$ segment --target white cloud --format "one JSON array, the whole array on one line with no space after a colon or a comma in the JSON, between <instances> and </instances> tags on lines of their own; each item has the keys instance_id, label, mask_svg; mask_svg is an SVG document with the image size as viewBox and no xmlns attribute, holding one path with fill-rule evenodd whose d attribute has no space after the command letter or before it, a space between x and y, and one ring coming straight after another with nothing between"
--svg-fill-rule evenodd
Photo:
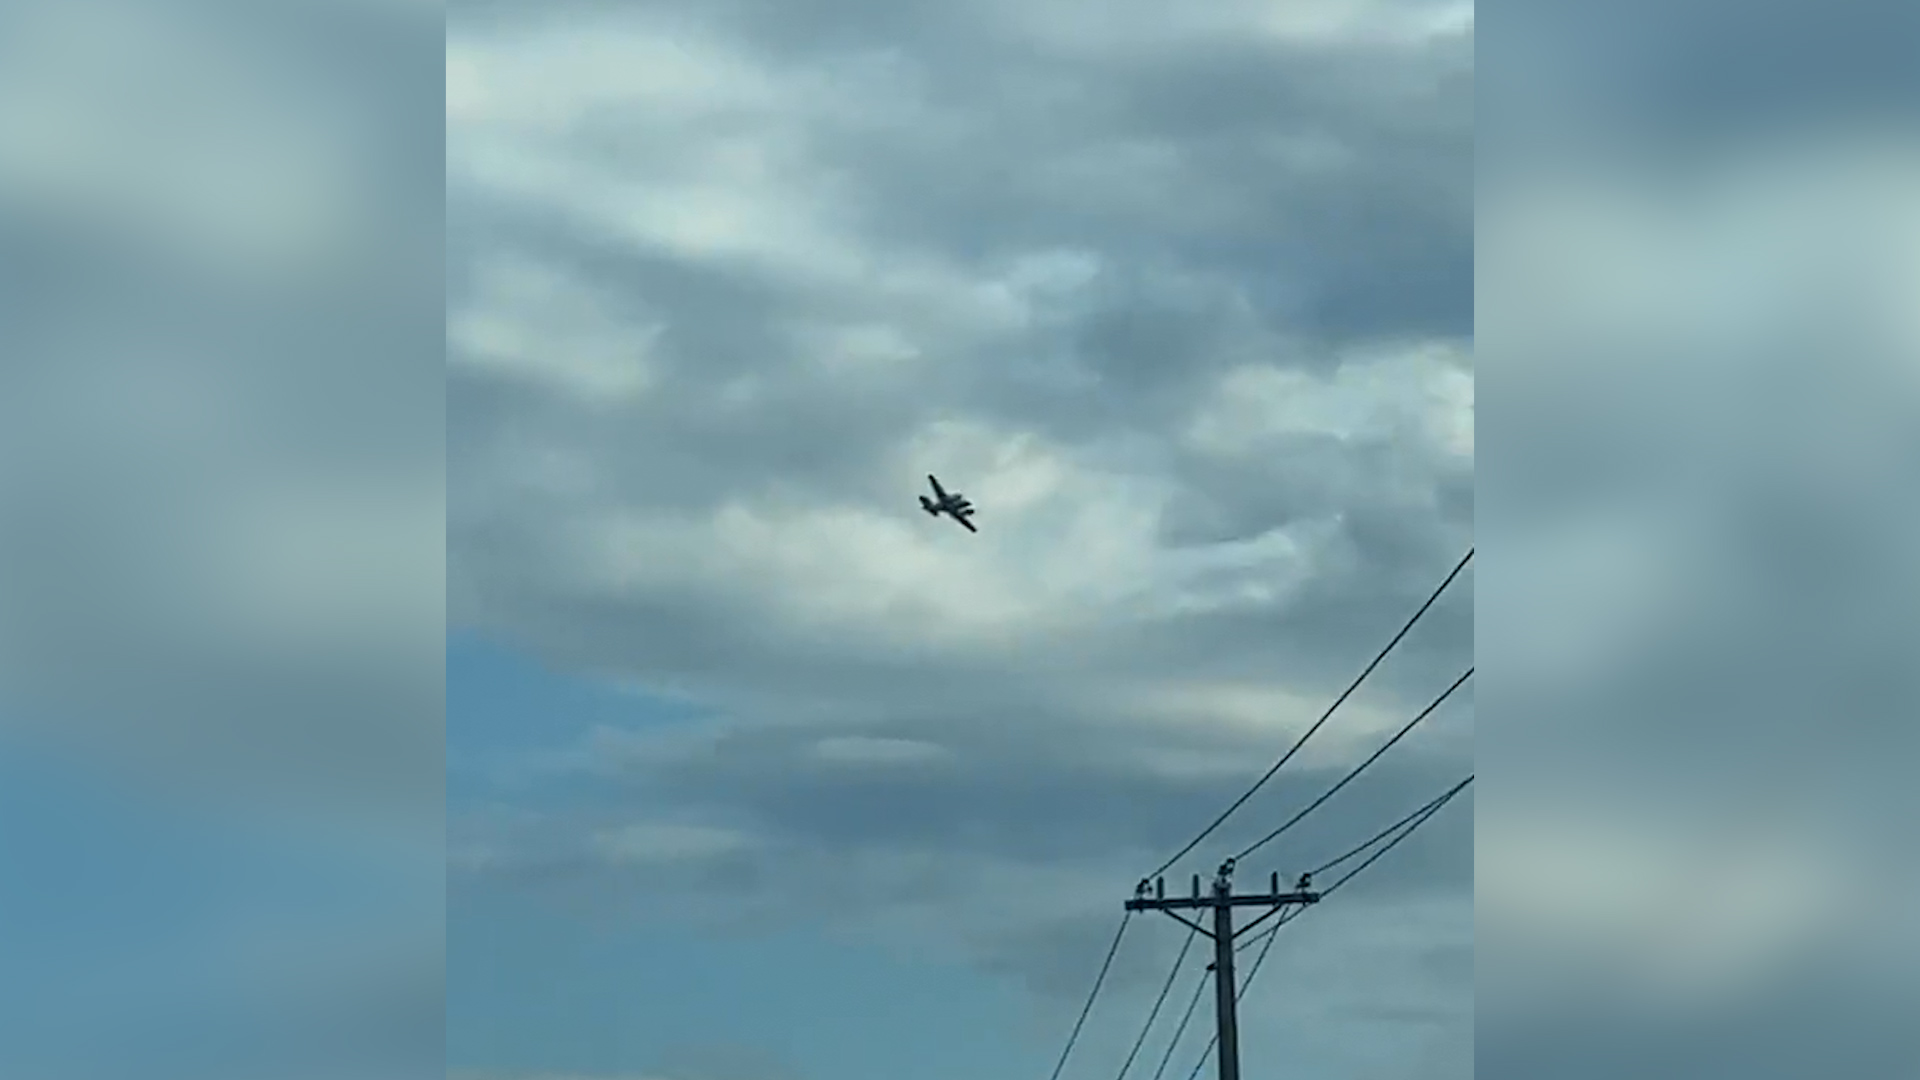
<instances>
[{"instance_id":1,"label":"white cloud","mask_svg":"<svg viewBox=\"0 0 1920 1080\"><path fill-rule=\"evenodd\" d=\"M828 627L872 641L922 640L1007 646L1085 620L1155 586L1157 563L1179 560L1154 553L1157 495L1136 480L1087 469L1033 435L1004 433L966 423L934 421L904 448L888 471L903 492L924 487L922 472L969 477L963 492L980 507L978 536L927 528L915 517L864 506L814 506L736 499L699 516L672 516L644 509L605 511L581 522L569 572L578 588L619 590L630 595L693 584L756 603L791 627L812 633Z\"/></svg>"},{"instance_id":2,"label":"white cloud","mask_svg":"<svg viewBox=\"0 0 1920 1080\"><path fill-rule=\"evenodd\" d=\"M742 851L752 846L750 838L734 830L714 827L672 823L637 823L599 832L593 839L593 846L600 855L611 862L623 864L647 864L680 862L710 858Z\"/></svg>"},{"instance_id":3,"label":"white cloud","mask_svg":"<svg viewBox=\"0 0 1920 1080\"><path fill-rule=\"evenodd\" d=\"M1153 721L1169 733L1179 731L1196 740L1199 734L1228 739L1235 745L1291 746L1323 713L1329 702L1319 695L1310 696L1272 683L1169 680L1115 698L1114 707ZM1330 767L1352 761L1406 722L1405 714L1362 702L1343 705L1338 726L1315 737L1296 760L1304 767ZM1236 765L1244 773L1249 764L1241 757Z\"/></svg>"},{"instance_id":4,"label":"white cloud","mask_svg":"<svg viewBox=\"0 0 1920 1080\"><path fill-rule=\"evenodd\" d=\"M1290 436L1322 436L1346 441L1389 439L1409 426L1446 453L1470 460L1473 452L1473 382L1470 364L1453 345L1432 344L1384 355L1351 357L1326 375L1277 364L1253 364L1232 369L1221 377L1212 402L1194 417L1186 437L1205 452L1237 456L1275 450L1275 441Z\"/></svg>"},{"instance_id":5,"label":"white cloud","mask_svg":"<svg viewBox=\"0 0 1920 1080\"><path fill-rule=\"evenodd\" d=\"M1416 48L1441 38L1472 32L1473 5L1445 0L1318 0L1309 4L1282 0L1236 0L1167 7L1138 3L1125 5L1121 10L1083 0L1014 6L1009 0L1000 0L1009 18L1017 20L1022 29L1063 50L1118 49L1144 53L1176 43L1224 43L1251 37L1288 45L1321 49L1359 46Z\"/></svg>"},{"instance_id":6,"label":"white cloud","mask_svg":"<svg viewBox=\"0 0 1920 1080\"><path fill-rule=\"evenodd\" d=\"M554 269L503 258L477 269L477 295L464 310L450 314L448 323L453 363L558 389L587 404L618 403L646 391L654 376L652 355L664 324L656 320L633 323L608 313L609 298L597 296Z\"/></svg>"},{"instance_id":7,"label":"white cloud","mask_svg":"<svg viewBox=\"0 0 1920 1080\"><path fill-rule=\"evenodd\" d=\"M532 133L563 133L598 110L614 105L710 120L716 116L783 111L799 105L767 71L694 25L630 14L601 14L589 25L519 25L507 33L461 34L449 42L447 57L448 117L463 129L476 126L516 129Z\"/></svg>"},{"instance_id":8,"label":"white cloud","mask_svg":"<svg viewBox=\"0 0 1920 1080\"><path fill-rule=\"evenodd\" d=\"M928 305L964 300L966 285L943 268L902 253L875 249L852 228L856 210L834 168L819 159L806 136L819 125L889 123L890 111L913 104L913 88L898 85L885 63L860 69L851 82L758 64L681 21L654 26L627 16L601 15L585 24L498 40L455 35L449 42L449 176L457 184L568 213L593 230L693 262L767 269L802 283L855 285ZM598 131L598 118L614 113L630 118L624 129Z\"/></svg>"},{"instance_id":9,"label":"white cloud","mask_svg":"<svg viewBox=\"0 0 1920 1080\"><path fill-rule=\"evenodd\" d=\"M827 762L855 766L885 766L939 761L950 756L950 751L936 744L915 740L852 736L823 739L814 746L814 755Z\"/></svg>"}]
</instances>

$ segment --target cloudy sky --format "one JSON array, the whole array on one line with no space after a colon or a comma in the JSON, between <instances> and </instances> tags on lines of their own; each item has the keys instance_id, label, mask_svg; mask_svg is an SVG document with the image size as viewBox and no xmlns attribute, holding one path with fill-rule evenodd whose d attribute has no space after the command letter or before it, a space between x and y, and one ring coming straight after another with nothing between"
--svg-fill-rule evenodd
<instances>
[{"instance_id":1,"label":"cloudy sky","mask_svg":"<svg viewBox=\"0 0 1920 1080\"><path fill-rule=\"evenodd\" d=\"M1465 4L744 3L452 4L447 39L449 1065L482 1074L709 1078L1035 1075L1051 1068L1134 883L1246 789L1386 641L1473 543L1473 15ZM1246 1002L1246 1075L1472 1076L1471 800L1466 798L1284 938ZM1310 749L1177 872L1203 872L1279 824L1473 663L1471 570ZM1245 868L1293 874L1363 839L1472 771L1472 684L1364 778ZM1136 922L1067 1076L1116 1070L1182 941L1177 923ZM931 471L978 503L979 536L924 516L913 501ZM1205 1047L1206 1009L1168 1071L1184 1075ZM1167 1016L1141 1056L1155 1068L1177 1015ZM1171 1012L1201 974L1190 961Z\"/></svg>"}]
</instances>

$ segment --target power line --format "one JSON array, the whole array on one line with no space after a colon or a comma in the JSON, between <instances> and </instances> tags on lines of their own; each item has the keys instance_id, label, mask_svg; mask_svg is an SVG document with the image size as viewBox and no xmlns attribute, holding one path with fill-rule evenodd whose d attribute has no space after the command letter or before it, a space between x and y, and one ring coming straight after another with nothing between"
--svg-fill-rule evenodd
<instances>
[{"instance_id":1,"label":"power line","mask_svg":"<svg viewBox=\"0 0 1920 1080\"><path fill-rule=\"evenodd\" d=\"M1335 892L1390 851L1428 821L1461 791L1471 784L1474 779L1471 775L1456 785L1429 807L1420 812L1402 830L1366 859L1337 879L1322 891L1323 897Z\"/></svg>"},{"instance_id":2,"label":"power line","mask_svg":"<svg viewBox=\"0 0 1920 1080\"><path fill-rule=\"evenodd\" d=\"M1109 948L1091 990L1051 1076L1051 1080L1057 1080L1078 1038L1107 975L1132 916L1133 912L1129 910L1123 917Z\"/></svg>"},{"instance_id":3,"label":"power line","mask_svg":"<svg viewBox=\"0 0 1920 1080\"><path fill-rule=\"evenodd\" d=\"M1378 851L1320 891L1323 898L1334 893L1416 830L1474 781L1475 777L1471 774L1445 792L1367 841L1311 873L1318 874L1349 859L1377 843L1396 830L1401 830ZM1242 951L1262 939L1269 939L1283 926L1299 915L1303 909L1292 909L1276 920L1277 924L1237 947Z\"/></svg>"},{"instance_id":4,"label":"power line","mask_svg":"<svg viewBox=\"0 0 1920 1080\"><path fill-rule=\"evenodd\" d=\"M1203 971L1203 977L1196 983L1194 992L1154 1075L1154 1080L1161 1080L1174 1052L1190 1022L1200 1000L1210 982Z\"/></svg>"},{"instance_id":5,"label":"power line","mask_svg":"<svg viewBox=\"0 0 1920 1080\"><path fill-rule=\"evenodd\" d=\"M1177 976L1198 933L1198 928L1190 929L1148 1016L1140 1034L1120 1070L1117 1080L1123 1080L1134 1062L1163 1006Z\"/></svg>"},{"instance_id":6,"label":"power line","mask_svg":"<svg viewBox=\"0 0 1920 1080\"><path fill-rule=\"evenodd\" d=\"M1381 831L1368 840L1336 858L1310 871L1311 875L1317 876L1360 854L1403 827L1409 832L1417 828L1466 787L1473 783L1475 777L1470 774L1446 792L1436 797ZM1269 938L1283 926L1299 914L1301 909L1293 909L1278 918L1275 925L1237 946L1237 951L1242 951ZM1323 897L1336 891L1374 859L1370 859L1359 867L1337 879L1321 892ZM1373 857L1377 858L1404 838L1403 834Z\"/></svg>"},{"instance_id":7,"label":"power line","mask_svg":"<svg viewBox=\"0 0 1920 1080\"><path fill-rule=\"evenodd\" d=\"M1476 549L1470 548L1401 628L1315 722L1273 766L1200 833L1142 881L1158 876L1192 851L1265 785L1331 717L1399 644L1472 560ZM1471 667L1453 685L1389 741L1300 814L1229 862L1229 866L1279 835L1340 790L1449 697L1474 673ZM1130 908L1118 927L1092 988L1049 1080L1057 1080L1076 1043L1107 976L1133 912ZM1135 1060L1160 1011L1193 939L1190 934L1152 1009L1148 1020L1121 1070L1122 1079ZM1204 980L1194 995L1154 1078L1159 1080L1190 1019L1205 985ZM1270 948L1274 932L1299 913L1297 909L1282 915L1264 936ZM1265 947L1241 987L1230 1000L1237 1001L1266 956ZM1222 946L1222 972L1230 970L1233 950L1230 942ZM1404 833L1375 855L1374 859L1405 837ZM1356 872L1373 862L1369 858Z\"/></svg>"},{"instance_id":8,"label":"power line","mask_svg":"<svg viewBox=\"0 0 1920 1080\"><path fill-rule=\"evenodd\" d=\"M1465 787L1473 782L1474 776L1470 774L1451 788L1377 833L1370 839L1332 860L1310 871L1312 875L1317 876L1334 868L1365 851L1414 819L1429 816Z\"/></svg>"},{"instance_id":9,"label":"power line","mask_svg":"<svg viewBox=\"0 0 1920 1080\"><path fill-rule=\"evenodd\" d=\"M1234 856L1236 862L1243 860L1250 854L1286 831L1324 803L1367 768L1441 705L1473 675L1475 668L1469 667L1456 681L1371 755L1347 773L1340 781L1284 824Z\"/></svg>"},{"instance_id":10,"label":"power line","mask_svg":"<svg viewBox=\"0 0 1920 1080\"><path fill-rule=\"evenodd\" d=\"M1149 874L1149 878L1160 875L1189 853L1210 835L1280 770L1372 673L1428 611L1473 558L1474 550L1471 546L1451 571L1413 615L1321 716L1269 770L1198 835L1164 863Z\"/></svg>"},{"instance_id":11,"label":"power line","mask_svg":"<svg viewBox=\"0 0 1920 1080\"><path fill-rule=\"evenodd\" d=\"M1380 849L1321 891L1322 898L1332 894L1391 850L1429 820L1461 791L1473 782L1474 777L1469 775L1446 792L1346 854L1322 867L1330 868L1379 842L1381 838L1397 829L1401 830ZM1274 926L1238 946L1236 951L1243 951L1258 941L1263 942L1260 952L1251 966L1236 995L1236 1000L1244 996L1273 946L1279 930L1307 909L1297 906L1276 919ZM1188 1080L1196 1079L1217 1046L1217 1036L1207 1047L1189 1075Z\"/></svg>"}]
</instances>

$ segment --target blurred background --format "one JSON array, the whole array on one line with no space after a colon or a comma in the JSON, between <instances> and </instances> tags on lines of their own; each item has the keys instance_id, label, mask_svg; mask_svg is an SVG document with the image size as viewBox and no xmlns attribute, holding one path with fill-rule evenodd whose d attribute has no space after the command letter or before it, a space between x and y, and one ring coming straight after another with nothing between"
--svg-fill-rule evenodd
<instances>
[{"instance_id":1,"label":"blurred background","mask_svg":"<svg viewBox=\"0 0 1920 1080\"><path fill-rule=\"evenodd\" d=\"M402 3L116 3L0 4L0 1075L44 1078L436 1075L441 1066L443 939L443 514L441 17L437 7Z\"/></svg>"},{"instance_id":2,"label":"blurred background","mask_svg":"<svg viewBox=\"0 0 1920 1080\"><path fill-rule=\"evenodd\" d=\"M1489 661L1481 688L1476 853L1478 1068L1487 1077L1915 1076L1920 1070L1911 1018L1920 1007L1915 771L1920 762L1917 519L1920 503L1920 69L1920 12L1907 3L1516 3L1491 10L1477 124L1477 345L1488 411L1476 476L1485 563L1479 580L1477 638Z\"/></svg>"}]
</instances>

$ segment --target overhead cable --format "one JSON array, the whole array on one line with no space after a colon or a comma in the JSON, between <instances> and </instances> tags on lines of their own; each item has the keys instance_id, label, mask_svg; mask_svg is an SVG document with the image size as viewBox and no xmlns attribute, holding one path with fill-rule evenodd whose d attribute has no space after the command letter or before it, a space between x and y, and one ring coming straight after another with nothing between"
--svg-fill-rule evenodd
<instances>
[{"instance_id":1,"label":"overhead cable","mask_svg":"<svg viewBox=\"0 0 1920 1080\"><path fill-rule=\"evenodd\" d=\"M1469 776L1415 812L1342 857L1326 865L1330 867L1379 842L1382 836L1399 829L1381 848L1320 892L1323 900L1362 872L1428 821L1448 802L1473 782L1473 775ZM1236 951L1243 951L1256 943L1261 943L1261 949L1235 995L1236 1003L1243 998L1272 948L1279 930L1308 909L1302 906L1294 908L1281 916L1273 927L1237 946ZM1216 1033L1189 1075L1188 1080L1195 1080L1217 1047Z\"/></svg>"},{"instance_id":2,"label":"overhead cable","mask_svg":"<svg viewBox=\"0 0 1920 1080\"><path fill-rule=\"evenodd\" d=\"M1376 761L1388 750L1436 710L1474 674L1474 668L1470 667L1424 709L1363 761L1348 772L1340 781L1285 823L1234 856L1236 862L1243 860L1250 854L1279 836L1324 803Z\"/></svg>"},{"instance_id":3,"label":"overhead cable","mask_svg":"<svg viewBox=\"0 0 1920 1080\"><path fill-rule=\"evenodd\" d=\"M1111 943L1088 996L1051 1076L1051 1080L1058 1080L1066 1062L1080 1035L1085 1022L1108 974L1119 946L1134 913L1129 909L1123 917Z\"/></svg>"},{"instance_id":4,"label":"overhead cable","mask_svg":"<svg viewBox=\"0 0 1920 1080\"><path fill-rule=\"evenodd\" d=\"M1376 655L1318 719L1269 770L1191 841L1147 876L1151 878L1160 875L1189 853L1210 835L1275 775L1305 744L1333 714L1366 680L1429 610L1473 558L1474 550L1471 546L1439 585L1393 637Z\"/></svg>"},{"instance_id":5,"label":"overhead cable","mask_svg":"<svg viewBox=\"0 0 1920 1080\"><path fill-rule=\"evenodd\" d=\"M1460 791L1473 782L1474 776L1470 774L1451 788L1382 830L1360 845L1309 872L1316 877L1357 856L1416 818L1430 816Z\"/></svg>"},{"instance_id":6,"label":"overhead cable","mask_svg":"<svg viewBox=\"0 0 1920 1080\"><path fill-rule=\"evenodd\" d=\"M1154 1080L1161 1080L1204 992L1212 982L1211 975L1212 969L1210 965L1196 983L1193 994L1154 1075Z\"/></svg>"},{"instance_id":7,"label":"overhead cable","mask_svg":"<svg viewBox=\"0 0 1920 1080\"><path fill-rule=\"evenodd\" d=\"M1141 1031L1119 1072L1116 1080L1123 1080L1133 1064L1159 1014L1198 933L1197 927L1190 929Z\"/></svg>"}]
</instances>

